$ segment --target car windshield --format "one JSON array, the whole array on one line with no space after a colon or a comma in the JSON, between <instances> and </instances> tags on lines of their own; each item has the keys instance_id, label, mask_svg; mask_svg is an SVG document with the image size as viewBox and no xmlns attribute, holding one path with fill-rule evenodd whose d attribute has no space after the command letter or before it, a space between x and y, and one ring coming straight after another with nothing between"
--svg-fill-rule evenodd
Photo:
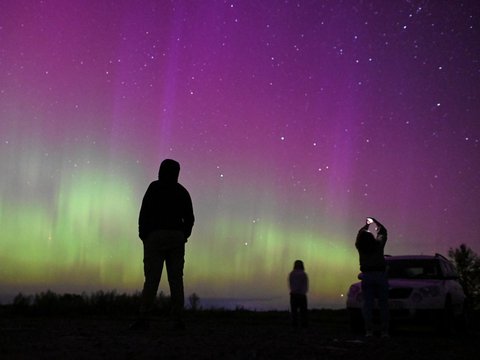
<instances>
[{"instance_id":1,"label":"car windshield","mask_svg":"<svg viewBox=\"0 0 480 360\"><path fill-rule=\"evenodd\" d=\"M389 278L408 279L420 278L423 279L438 279L441 277L441 273L438 262L433 259L387 259L387 270Z\"/></svg>"}]
</instances>

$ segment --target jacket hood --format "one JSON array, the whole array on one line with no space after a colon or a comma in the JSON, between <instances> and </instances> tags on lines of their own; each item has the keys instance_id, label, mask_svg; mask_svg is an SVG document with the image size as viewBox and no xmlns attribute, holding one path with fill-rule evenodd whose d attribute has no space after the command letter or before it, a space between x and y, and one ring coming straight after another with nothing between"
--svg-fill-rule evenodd
<instances>
[{"instance_id":1,"label":"jacket hood","mask_svg":"<svg viewBox=\"0 0 480 360\"><path fill-rule=\"evenodd\" d=\"M178 180L180 169L180 165L177 161L170 159L166 159L161 163L158 175L158 178L162 184L175 184L179 181Z\"/></svg>"}]
</instances>

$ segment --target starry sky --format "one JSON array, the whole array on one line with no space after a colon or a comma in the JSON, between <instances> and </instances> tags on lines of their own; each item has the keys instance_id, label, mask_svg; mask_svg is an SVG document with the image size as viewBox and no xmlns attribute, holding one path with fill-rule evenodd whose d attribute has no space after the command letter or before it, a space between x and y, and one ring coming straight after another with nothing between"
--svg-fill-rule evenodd
<instances>
[{"instance_id":1,"label":"starry sky","mask_svg":"<svg viewBox=\"0 0 480 360\"><path fill-rule=\"evenodd\" d=\"M310 306L343 306L348 285L356 280L359 269L354 237L368 215L378 218L389 230L386 254L447 254L449 248L465 244L480 253L480 4L476 1L380 0L236 1L117 1L3 0L0 6L0 285L3 293L29 293L51 289L58 292L110 290L133 292L142 289L142 245L137 234L138 211L146 187L156 178L160 161L170 157L181 163L180 181L191 193L197 222L187 245L185 276L186 295L195 292L202 298L224 298L262 301L268 307L288 307L287 275L296 259L303 259L310 281ZM168 293L165 278L160 289Z\"/></svg>"}]
</instances>

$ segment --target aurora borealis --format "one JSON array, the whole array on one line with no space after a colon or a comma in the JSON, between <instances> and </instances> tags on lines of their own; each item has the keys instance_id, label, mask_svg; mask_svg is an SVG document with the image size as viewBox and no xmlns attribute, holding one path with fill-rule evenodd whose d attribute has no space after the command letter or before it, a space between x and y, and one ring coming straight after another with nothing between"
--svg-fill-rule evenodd
<instances>
[{"instance_id":1,"label":"aurora borealis","mask_svg":"<svg viewBox=\"0 0 480 360\"><path fill-rule=\"evenodd\" d=\"M343 295L359 271L354 239L366 216L376 216L389 230L388 254L447 254L448 249L464 243L480 253L480 161L480 4L475 1L354 0L294 1L115 1L5 0L0 3L0 284L2 294L28 293L48 289L73 292L114 289L131 292L142 289L142 245L136 233L141 198L164 158L176 159L181 165L180 182L190 191L197 220L187 247L185 274L186 295L195 292L202 298L258 299L287 308L287 276L295 259L303 259L310 281L309 301L314 306L343 306ZM164 275L160 289L169 293Z\"/></svg>"}]
</instances>

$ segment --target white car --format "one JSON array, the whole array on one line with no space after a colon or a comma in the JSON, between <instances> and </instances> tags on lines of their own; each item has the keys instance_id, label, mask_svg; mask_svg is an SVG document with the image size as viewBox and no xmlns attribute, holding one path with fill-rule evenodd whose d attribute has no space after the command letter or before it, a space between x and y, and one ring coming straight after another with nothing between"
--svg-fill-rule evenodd
<instances>
[{"instance_id":1,"label":"white car","mask_svg":"<svg viewBox=\"0 0 480 360\"><path fill-rule=\"evenodd\" d=\"M391 320L426 320L448 331L452 326L454 320L464 320L466 299L463 289L458 280L458 276L454 266L449 260L441 255L437 254L433 256L414 255L408 256L386 256L388 280L389 284L389 307ZM363 298L360 281L351 285L347 297L347 309L349 313L352 330L357 331L363 329L363 320L361 312Z\"/></svg>"}]
</instances>

